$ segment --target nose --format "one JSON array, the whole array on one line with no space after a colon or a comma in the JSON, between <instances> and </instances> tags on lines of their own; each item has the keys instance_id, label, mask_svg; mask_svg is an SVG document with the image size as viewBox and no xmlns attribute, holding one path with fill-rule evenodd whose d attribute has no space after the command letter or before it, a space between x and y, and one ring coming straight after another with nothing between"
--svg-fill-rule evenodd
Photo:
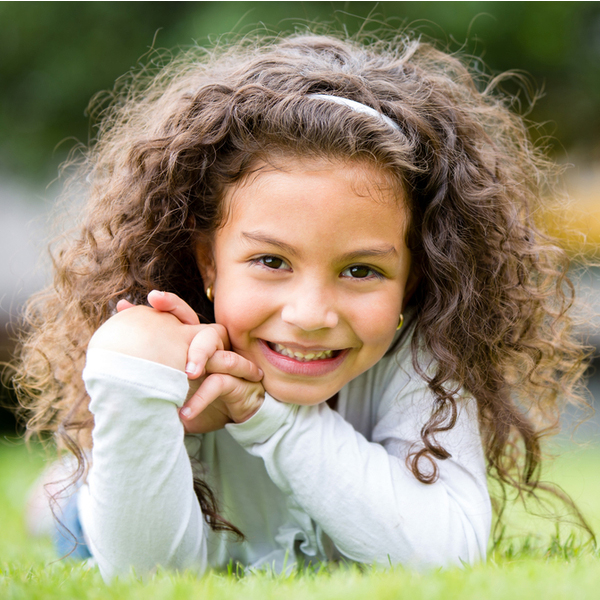
<instances>
[{"instance_id":1,"label":"nose","mask_svg":"<svg viewBox=\"0 0 600 600\"><path fill-rule=\"evenodd\" d=\"M282 309L281 317L284 322L306 331L313 331L321 329L331 329L336 327L339 321L338 313L330 295L324 287L312 281L295 288Z\"/></svg>"}]
</instances>

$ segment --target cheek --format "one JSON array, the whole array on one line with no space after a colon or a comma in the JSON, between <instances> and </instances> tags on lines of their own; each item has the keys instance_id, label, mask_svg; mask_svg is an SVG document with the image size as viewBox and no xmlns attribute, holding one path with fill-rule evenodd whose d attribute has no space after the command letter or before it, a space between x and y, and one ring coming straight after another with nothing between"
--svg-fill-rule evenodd
<instances>
[{"instance_id":1,"label":"cheek","mask_svg":"<svg viewBox=\"0 0 600 600\"><path fill-rule=\"evenodd\" d=\"M381 346L388 346L395 334L400 315L401 299L392 297L387 297L372 301L365 305L361 306L360 310L353 312L352 318L354 331L361 339L363 344L376 347Z\"/></svg>"},{"instance_id":2,"label":"cheek","mask_svg":"<svg viewBox=\"0 0 600 600\"><path fill-rule=\"evenodd\" d=\"M227 290L223 289L221 295L215 299L215 318L216 322L225 326L229 334L232 345L238 348L243 345L252 330L260 326L269 316L271 312L267 295L252 293L250 289L243 290L237 285L235 289Z\"/></svg>"}]
</instances>

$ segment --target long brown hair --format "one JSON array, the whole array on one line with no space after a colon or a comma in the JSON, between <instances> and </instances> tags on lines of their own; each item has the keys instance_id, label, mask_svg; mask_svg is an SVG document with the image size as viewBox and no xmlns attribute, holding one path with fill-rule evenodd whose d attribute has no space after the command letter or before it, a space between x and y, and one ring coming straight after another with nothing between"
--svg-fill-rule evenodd
<instances>
[{"instance_id":1,"label":"long brown hair","mask_svg":"<svg viewBox=\"0 0 600 600\"><path fill-rule=\"evenodd\" d=\"M421 281L411 301L417 318L412 343L415 366L427 382L434 398L434 411L421 432L421 443L407 459L414 476L426 484L437 480L436 462L450 456L436 441L436 434L454 426L462 393L476 398L489 473L502 483L533 494L539 489L540 437L556 426L562 404L583 402L578 386L585 367L586 351L574 337L570 311L575 294L567 276L569 259L537 223L540 206L553 194L554 167L531 143L524 121L507 108L508 100L495 91L497 79L472 74L460 59L407 36L367 45L330 36L294 35L285 39L244 41L210 51L198 49L185 53L154 75L145 70L118 83L107 101L95 101L98 135L79 163L77 182L86 181L86 202L79 228L53 248L55 283L28 303L15 384L28 419L28 433L56 432L58 445L76 453L90 446L93 426L81 377L87 344L94 331L111 316L118 298L143 303L152 288L176 292L208 322L214 319L193 254L194 241L209 238L223 220L221 203L224 187L242 179L259 159L284 154L370 161L389 174L403 191L411 217L407 240ZM398 123L399 129L331 102L306 97L311 94L338 95L370 106ZM198 491L204 510L216 528L221 521L209 490ZM433 358L434 373L416 357Z\"/></svg>"}]
</instances>

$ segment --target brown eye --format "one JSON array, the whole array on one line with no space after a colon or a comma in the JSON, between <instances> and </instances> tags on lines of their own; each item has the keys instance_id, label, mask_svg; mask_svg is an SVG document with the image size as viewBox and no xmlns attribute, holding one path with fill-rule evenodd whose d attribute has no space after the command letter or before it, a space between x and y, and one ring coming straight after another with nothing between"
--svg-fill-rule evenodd
<instances>
[{"instance_id":1,"label":"brown eye","mask_svg":"<svg viewBox=\"0 0 600 600\"><path fill-rule=\"evenodd\" d=\"M369 276L373 271L369 268L363 265L359 265L351 267L347 270L349 273L350 277L355 278L365 278Z\"/></svg>"},{"instance_id":2,"label":"brown eye","mask_svg":"<svg viewBox=\"0 0 600 600\"><path fill-rule=\"evenodd\" d=\"M272 269L278 270L287 267L287 265L283 259L273 256L264 256L259 259L259 262Z\"/></svg>"},{"instance_id":3,"label":"brown eye","mask_svg":"<svg viewBox=\"0 0 600 600\"><path fill-rule=\"evenodd\" d=\"M370 280L375 279L382 279L384 278L382 274L373 268L366 265L353 265L353 266L346 268L341 274L342 277L352 279L366 279Z\"/></svg>"}]
</instances>

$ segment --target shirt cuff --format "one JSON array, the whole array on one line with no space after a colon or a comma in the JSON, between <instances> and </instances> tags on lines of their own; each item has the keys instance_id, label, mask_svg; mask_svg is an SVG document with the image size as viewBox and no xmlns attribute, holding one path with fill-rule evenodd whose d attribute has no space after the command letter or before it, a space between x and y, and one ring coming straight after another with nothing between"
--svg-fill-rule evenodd
<instances>
[{"instance_id":1,"label":"shirt cuff","mask_svg":"<svg viewBox=\"0 0 600 600\"><path fill-rule=\"evenodd\" d=\"M293 420L300 406L292 404L284 403L276 400L267 393L265 393L264 402L256 413L246 421L242 423L230 423L225 425L226 429L230 434L241 446L246 447L265 442L288 420Z\"/></svg>"},{"instance_id":2,"label":"shirt cuff","mask_svg":"<svg viewBox=\"0 0 600 600\"><path fill-rule=\"evenodd\" d=\"M87 351L86 364L82 376L87 385L98 379L107 379L125 386L143 391L163 400L171 401L179 406L183 405L189 390L189 382L186 374L174 368L152 361L135 357L121 353L97 348L93 348Z\"/></svg>"}]
</instances>

